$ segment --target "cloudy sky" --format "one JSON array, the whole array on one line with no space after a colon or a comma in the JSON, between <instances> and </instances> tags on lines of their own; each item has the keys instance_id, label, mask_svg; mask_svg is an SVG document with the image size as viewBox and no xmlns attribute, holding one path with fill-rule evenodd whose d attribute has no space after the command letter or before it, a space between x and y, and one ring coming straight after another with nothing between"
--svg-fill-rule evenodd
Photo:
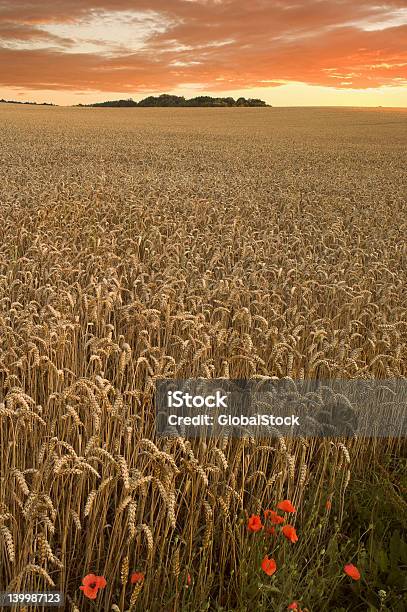
<instances>
[{"instance_id":1,"label":"cloudy sky","mask_svg":"<svg viewBox=\"0 0 407 612\"><path fill-rule=\"evenodd\" d=\"M203 94L260 97L275 105L326 105L407 106L407 0L30 0L0 0L0 98L56 102L60 104L84 103L122 97L140 98L150 94L174 93L190 96Z\"/></svg>"}]
</instances>

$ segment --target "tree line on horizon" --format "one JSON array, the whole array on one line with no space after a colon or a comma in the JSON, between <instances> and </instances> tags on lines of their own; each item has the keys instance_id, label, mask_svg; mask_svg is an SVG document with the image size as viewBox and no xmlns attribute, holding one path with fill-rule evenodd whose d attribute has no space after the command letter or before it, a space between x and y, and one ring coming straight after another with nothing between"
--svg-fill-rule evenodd
<instances>
[{"instance_id":1,"label":"tree line on horizon","mask_svg":"<svg viewBox=\"0 0 407 612\"><path fill-rule=\"evenodd\" d=\"M46 102L36 103L38 102L24 101L8 100L4 99L0 99L0 103L13 104L32 105L51 106L55 106L55 104Z\"/></svg>"},{"instance_id":2,"label":"tree line on horizon","mask_svg":"<svg viewBox=\"0 0 407 612\"><path fill-rule=\"evenodd\" d=\"M138 102L131 98L125 99L107 101L88 104L78 104L73 106L80 107L265 107L270 106L265 101L255 98L248 98L240 97L236 99L232 97L223 97L199 96L189 99L182 96L164 94L157 96L149 96L143 99ZM29 101L21 101L0 99L0 103L26 105L49 106L59 106L53 103L45 102L40 103Z\"/></svg>"},{"instance_id":3,"label":"tree line on horizon","mask_svg":"<svg viewBox=\"0 0 407 612\"><path fill-rule=\"evenodd\" d=\"M137 102L131 98L127 99L102 102L84 105L83 103L76 106L84 107L264 107L268 106L265 101L254 98L248 98L240 97L236 100L232 97L222 97L198 96L187 100L184 96L162 94L159 96L149 96Z\"/></svg>"}]
</instances>

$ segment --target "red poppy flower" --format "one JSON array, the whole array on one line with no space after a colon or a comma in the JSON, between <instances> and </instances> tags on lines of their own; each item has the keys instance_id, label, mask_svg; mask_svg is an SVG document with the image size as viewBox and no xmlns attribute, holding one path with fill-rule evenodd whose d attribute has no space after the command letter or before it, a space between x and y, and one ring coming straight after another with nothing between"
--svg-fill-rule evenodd
<instances>
[{"instance_id":1,"label":"red poppy flower","mask_svg":"<svg viewBox=\"0 0 407 612\"><path fill-rule=\"evenodd\" d=\"M284 518L279 515L276 511L270 510L266 510L264 513L266 518L270 519L273 524L275 525L279 524L284 523Z\"/></svg>"},{"instance_id":2,"label":"red poppy flower","mask_svg":"<svg viewBox=\"0 0 407 612\"><path fill-rule=\"evenodd\" d=\"M277 568L276 563L274 559L269 559L267 555L266 555L263 560L261 564L262 569L268 576L272 576L275 572Z\"/></svg>"},{"instance_id":3,"label":"red poppy flower","mask_svg":"<svg viewBox=\"0 0 407 612\"><path fill-rule=\"evenodd\" d=\"M93 600L97 598L98 591L100 588L102 589L106 587L106 579L102 576L98 576L93 574L89 574L82 579L82 583L83 585L79 587L83 592L86 597Z\"/></svg>"},{"instance_id":4,"label":"red poppy flower","mask_svg":"<svg viewBox=\"0 0 407 612\"><path fill-rule=\"evenodd\" d=\"M294 527L290 525L286 525L282 527L283 536L284 535L290 542L294 543L298 541L298 537L296 531Z\"/></svg>"},{"instance_id":5,"label":"red poppy flower","mask_svg":"<svg viewBox=\"0 0 407 612\"><path fill-rule=\"evenodd\" d=\"M290 513L294 513L296 512L296 508L293 505L290 500L284 500L280 502L279 502L277 506L277 508L285 512Z\"/></svg>"},{"instance_id":6,"label":"red poppy flower","mask_svg":"<svg viewBox=\"0 0 407 612\"><path fill-rule=\"evenodd\" d=\"M268 536L274 536L276 532L275 531L275 527L273 526L269 527L266 527L265 530Z\"/></svg>"},{"instance_id":7,"label":"red poppy flower","mask_svg":"<svg viewBox=\"0 0 407 612\"><path fill-rule=\"evenodd\" d=\"M252 515L251 516L248 521L248 525L247 526L249 531L253 532L257 532L261 530L263 526L259 515Z\"/></svg>"},{"instance_id":8,"label":"red poppy flower","mask_svg":"<svg viewBox=\"0 0 407 612\"><path fill-rule=\"evenodd\" d=\"M325 506L327 511L330 511L332 506L332 504L330 500L328 499L326 502Z\"/></svg>"},{"instance_id":9,"label":"red poppy flower","mask_svg":"<svg viewBox=\"0 0 407 612\"><path fill-rule=\"evenodd\" d=\"M131 584L136 584L140 582L143 582L145 577L145 574L141 572L132 572L130 580Z\"/></svg>"},{"instance_id":10,"label":"red poppy flower","mask_svg":"<svg viewBox=\"0 0 407 612\"><path fill-rule=\"evenodd\" d=\"M357 567L352 564L348 564L344 566L344 572L354 580L358 580L362 577Z\"/></svg>"},{"instance_id":11,"label":"red poppy flower","mask_svg":"<svg viewBox=\"0 0 407 612\"><path fill-rule=\"evenodd\" d=\"M293 601L288 607L287 609L290 610L298 610L298 603L295 601Z\"/></svg>"}]
</instances>

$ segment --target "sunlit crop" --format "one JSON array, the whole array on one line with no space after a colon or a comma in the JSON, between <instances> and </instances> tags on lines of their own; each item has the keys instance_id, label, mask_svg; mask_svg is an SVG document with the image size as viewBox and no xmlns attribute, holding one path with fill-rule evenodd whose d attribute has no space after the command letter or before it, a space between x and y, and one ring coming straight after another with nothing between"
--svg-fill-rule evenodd
<instances>
[{"instance_id":1,"label":"sunlit crop","mask_svg":"<svg viewBox=\"0 0 407 612\"><path fill-rule=\"evenodd\" d=\"M305 586L308 572L333 529L331 514L339 524L346 507L346 491L355 469L370 470L375 460L397 450L398 441L253 439L186 440L156 438L153 399L155 381L161 377L393 378L407 375L406 178L404 162L406 121L401 113L328 109L99 109L19 108L0 108L0 582L1 590L30 591L57 588L65 593L70 610L205 610L210 600L225 610L239 610L245 600L250 610L285 609L292 601L313 610ZM359 572L347 558L335 560L340 581L344 570L356 580Z\"/></svg>"}]
</instances>

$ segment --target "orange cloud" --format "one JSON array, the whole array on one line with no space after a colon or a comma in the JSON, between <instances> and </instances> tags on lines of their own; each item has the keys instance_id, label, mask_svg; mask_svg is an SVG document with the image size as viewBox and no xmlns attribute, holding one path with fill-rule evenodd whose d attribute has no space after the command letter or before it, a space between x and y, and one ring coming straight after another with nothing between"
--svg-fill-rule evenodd
<instances>
[{"instance_id":1,"label":"orange cloud","mask_svg":"<svg viewBox=\"0 0 407 612\"><path fill-rule=\"evenodd\" d=\"M284 0L141 0L136 3L131 0L57 0L46 2L14 0L4 2L0 1L0 85L29 89L138 92L171 90L189 83L202 84L206 89L215 91L272 86L292 81L338 88L364 88L407 85L407 9L405 1L385 0L380 4L373 1Z\"/></svg>"}]
</instances>

